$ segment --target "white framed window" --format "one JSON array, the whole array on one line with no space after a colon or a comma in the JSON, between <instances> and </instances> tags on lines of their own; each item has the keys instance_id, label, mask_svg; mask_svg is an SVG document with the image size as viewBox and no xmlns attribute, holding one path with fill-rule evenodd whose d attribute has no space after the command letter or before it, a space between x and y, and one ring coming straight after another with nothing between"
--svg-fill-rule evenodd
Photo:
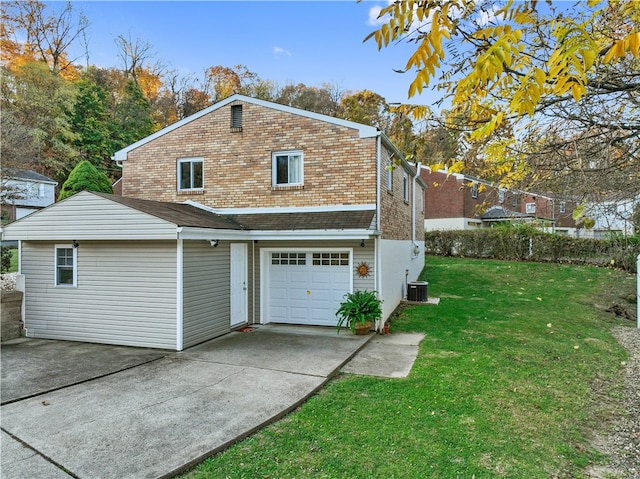
<instances>
[{"instance_id":1,"label":"white framed window","mask_svg":"<svg viewBox=\"0 0 640 479\"><path fill-rule=\"evenodd\" d=\"M177 177L178 191L200 190L203 189L203 158L183 158L178 160L177 171Z\"/></svg>"},{"instance_id":2,"label":"white framed window","mask_svg":"<svg viewBox=\"0 0 640 479\"><path fill-rule=\"evenodd\" d=\"M409 178L407 173L405 172L403 175L403 198L405 202L409 202Z\"/></svg>"},{"instance_id":3,"label":"white framed window","mask_svg":"<svg viewBox=\"0 0 640 479\"><path fill-rule=\"evenodd\" d=\"M536 211L536 204L534 203L526 203L525 208L526 213L529 214L534 214Z\"/></svg>"},{"instance_id":4,"label":"white framed window","mask_svg":"<svg viewBox=\"0 0 640 479\"><path fill-rule=\"evenodd\" d=\"M476 183L475 182L472 186L471 193L472 198L477 198L478 196L478 184Z\"/></svg>"},{"instance_id":5,"label":"white framed window","mask_svg":"<svg viewBox=\"0 0 640 479\"><path fill-rule=\"evenodd\" d=\"M500 189L498 194L499 198L499 203L504 203L505 199L505 190L501 189Z\"/></svg>"},{"instance_id":6,"label":"white framed window","mask_svg":"<svg viewBox=\"0 0 640 479\"><path fill-rule=\"evenodd\" d=\"M559 206L559 212L562 213L566 213L566 202L564 201L560 201Z\"/></svg>"},{"instance_id":7,"label":"white framed window","mask_svg":"<svg viewBox=\"0 0 640 479\"><path fill-rule=\"evenodd\" d=\"M272 156L272 184L275 186L282 186L303 185L303 155L302 151L291 151L289 152L275 152Z\"/></svg>"},{"instance_id":8,"label":"white framed window","mask_svg":"<svg viewBox=\"0 0 640 479\"><path fill-rule=\"evenodd\" d=\"M391 159L388 159L387 164L386 170L387 176L386 174L387 184L387 189L390 193L393 189L393 164Z\"/></svg>"},{"instance_id":9,"label":"white framed window","mask_svg":"<svg viewBox=\"0 0 640 479\"><path fill-rule=\"evenodd\" d=\"M77 287L77 248L74 248L73 245L55 245L55 285L65 287Z\"/></svg>"}]
</instances>

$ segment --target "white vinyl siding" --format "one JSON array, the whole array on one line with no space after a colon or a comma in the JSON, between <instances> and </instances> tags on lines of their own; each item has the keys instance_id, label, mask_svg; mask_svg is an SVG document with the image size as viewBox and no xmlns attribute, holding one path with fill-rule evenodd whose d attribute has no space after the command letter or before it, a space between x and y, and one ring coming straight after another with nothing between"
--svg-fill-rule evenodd
<instances>
[{"instance_id":1,"label":"white vinyl siding","mask_svg":"<svg viewBox=\"0 0 640 479\"><path fill-rule=\"evenodd\" d=\"M55 266L53 251L55 243L25 241L22 245L22 272L26 278L25 309L25 327L29 337L56 339L159 348L176 349L176 242L105 242L79 241L77 256L78 274L78 284L76 288L55 287L52 280L52 272Z\"/></svg>"},{"instance_id":2,"label":"white vinyl siding","mask_svg":"<svg viewBox=\"0 0 640 479\"><path fill-rule=\"evenodd\" d=\"M100 240L177 239L176 225L169 222L86 192L81 192L27 218L13 223L7 227L3 239L46 240L57 239L59 243L65 240Z\"/></svg>"},{"instance_id":3,"label":"white vinyl siding","mask_svg":"<svg viewBox=\"0 0 640 479\"><path fill-rule=\"evenodd\" d=\"M184 241L183 272L184 277L183 294L183 308L184 348L189 347L220 335L229 332L230 299L230 287L229 283L230 263L229 242L221 242L218 247L212 247L208 241Z\"/></svg>"}]
</instances>

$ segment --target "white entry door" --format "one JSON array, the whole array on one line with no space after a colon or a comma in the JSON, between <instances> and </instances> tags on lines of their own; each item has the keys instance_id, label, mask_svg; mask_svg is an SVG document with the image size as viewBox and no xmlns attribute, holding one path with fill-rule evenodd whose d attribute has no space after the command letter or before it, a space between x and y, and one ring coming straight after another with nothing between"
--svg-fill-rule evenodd
<instances>
[{"instance_id":1,"label":"white entry door","mask_svg":"<svg viewBox=\"0 0 640 479\"><path fill-rule=\"evenodd\" d=\"M243 243L230 243L230 326L233 327L246 323L248 319L248 295L247 272L247 244Z\"/></svg>"}]
</instances>

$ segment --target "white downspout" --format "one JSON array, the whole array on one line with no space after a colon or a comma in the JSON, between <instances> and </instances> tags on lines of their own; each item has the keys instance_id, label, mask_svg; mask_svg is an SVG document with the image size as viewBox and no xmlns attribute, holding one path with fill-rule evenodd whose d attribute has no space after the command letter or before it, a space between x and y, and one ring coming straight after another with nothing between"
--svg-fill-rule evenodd
<instances>
[{"instance_id":1,"label":"white downspout","mask_svg":"<svg viewBox=\"0 0 640 479\"><path fill-rule=\"evenodd\" d=\"M256 309L256 296L255 277L256 273L255 256L255 240L252 240L252 324L256 323L255 319Z\"/></svg>"},{"instance_id":2,"label":"white downspout","mask_svg":"<svg viewBox=\"0 0 640 479\"><path fill-rule=\"evenodd\" d=\"M417 178L420 173L421 163L416 161L416 173L413 178L413 182L412 189L413 187L412 198L412 242L415 243L416 241L416 217L417 213L416 208L416 188Z\"/></svg>"},{"instance_id":3,"label":"white downspout","mask_svg":"<svg viewBox=\"0 0 640 479\"><path fill-rule=\"evenodd\" d=\"M377 138L377 168L376 191L376 228L377 232L381 232L381 183L382 171L381 158L382 138L380 133ZM382 294L382 264L380 250L381 233L375 236L374 243L374 251L376 276L375 285L379 295ZM379 333L383 331L384 321L379 319L376 329Z\"/></svg>"}]
</instances>

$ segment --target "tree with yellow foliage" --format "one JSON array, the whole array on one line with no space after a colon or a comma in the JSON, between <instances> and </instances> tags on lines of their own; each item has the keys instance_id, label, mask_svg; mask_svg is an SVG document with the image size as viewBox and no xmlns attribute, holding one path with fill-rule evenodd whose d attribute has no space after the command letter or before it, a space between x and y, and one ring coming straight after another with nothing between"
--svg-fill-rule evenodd
<instances>
[{"instance_id":1,"label":"tree with yellow foliage","mask_svg":"<svg viewBox=\"0 0 640 479\"><path fill-rule=\"evenodd\" d=\"M380 27L369 35L381 49L399 42L410 42L416 46L401 71L412 75L408 90L409 98L421 94L425 88L435 85L448 109L444 123L446 127L462 133L468 155L451 158L439 165L459 171L472 165L472 172L506 186L520 185L524 180L529 185L557 186L559 178L576 186L577 173L581 173L582 195L599 188L599 193L635 188L626 194L640 194L640 3L636 0L583 0L571 5L563 2L443 0L398 0L381 9L379 16ZM431 118L433 114L426 105L401 105L398 110L418 118ZM582 173L596 171L585 183Z\"/></svg>"}]
</instances>

